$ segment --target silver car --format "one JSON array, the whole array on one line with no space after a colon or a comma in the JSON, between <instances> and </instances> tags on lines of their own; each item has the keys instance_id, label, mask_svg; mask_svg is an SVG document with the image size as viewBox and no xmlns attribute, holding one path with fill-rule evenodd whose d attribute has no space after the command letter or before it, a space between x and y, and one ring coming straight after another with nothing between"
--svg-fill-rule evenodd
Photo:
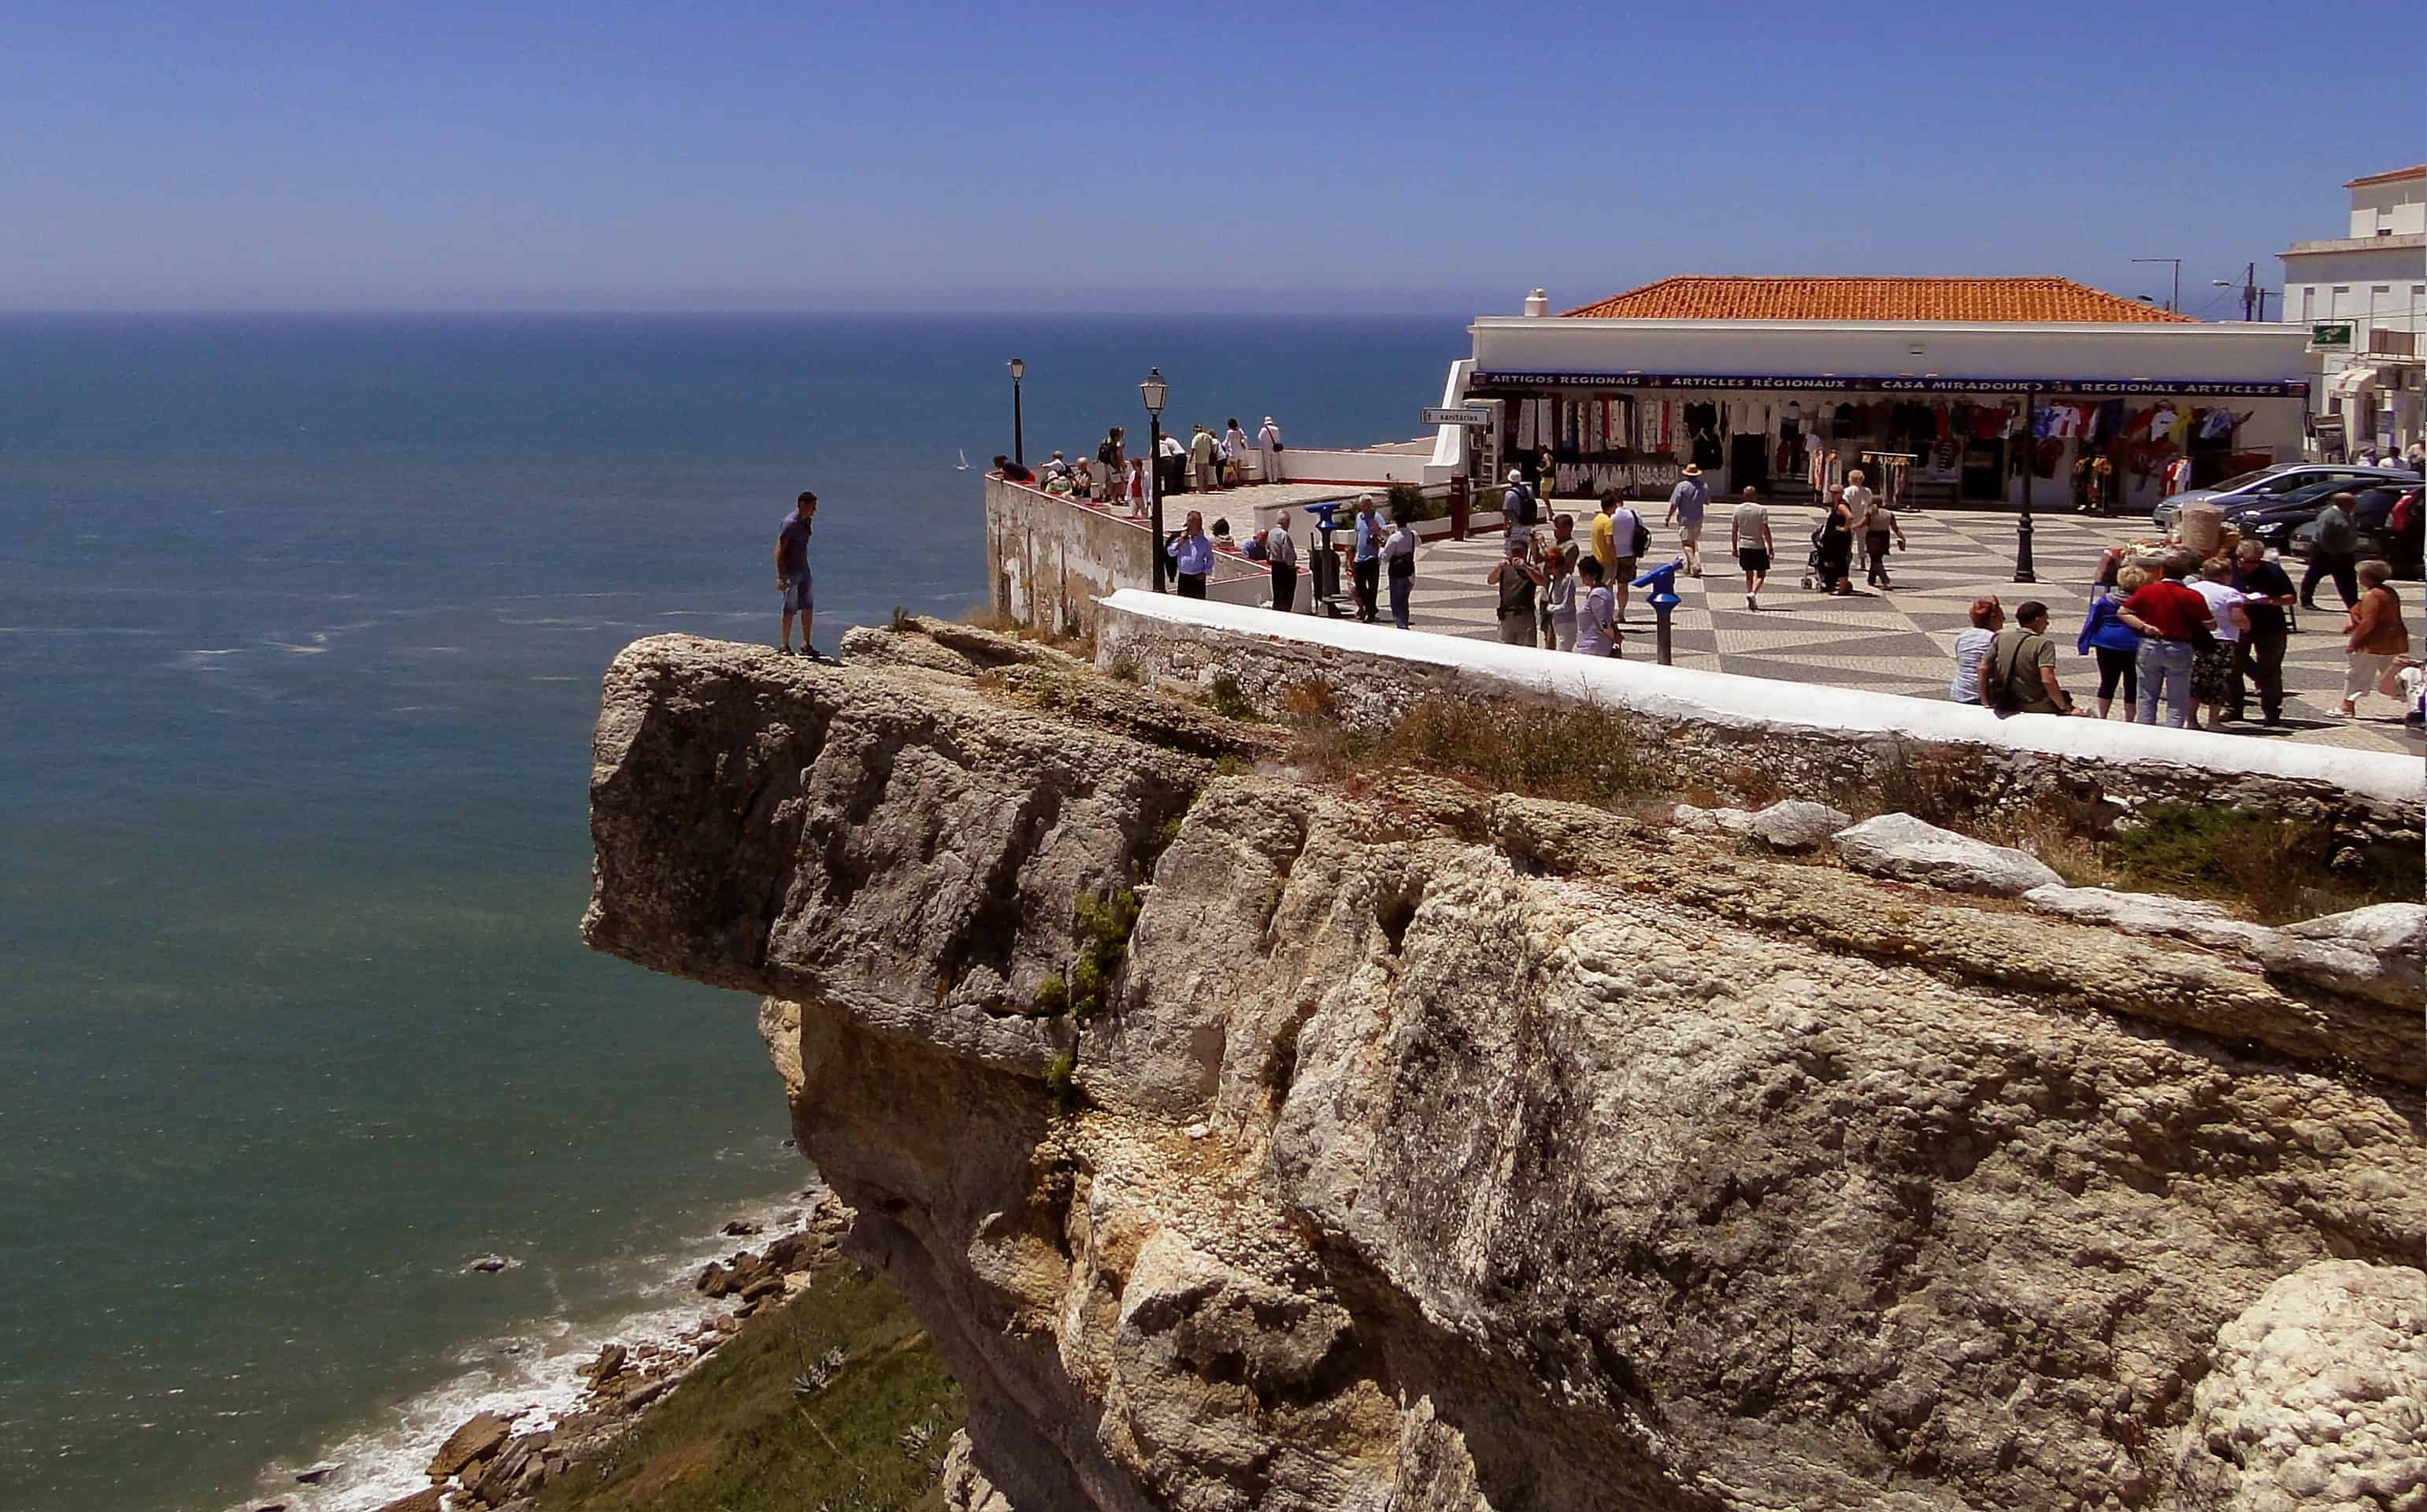
<instances>
[{"instance_id":1,"label":"silver car","mask_svg":"<svg viewBox=\"0 0 2427 1512\"><path fill-rule=\"evenodd\" d=\"M2419 475L2407 469L2344 463L2278 463L2224 480L2210 488L2188 490L2161 501L2151 512L2157 528L2171 534L2183 506L2205 502L2222 507L2229 516L2237 507L2265 503L2281 495L2329 480L2345 480L2362 486L2417 481Z\"/></svg>"}]
</instances>

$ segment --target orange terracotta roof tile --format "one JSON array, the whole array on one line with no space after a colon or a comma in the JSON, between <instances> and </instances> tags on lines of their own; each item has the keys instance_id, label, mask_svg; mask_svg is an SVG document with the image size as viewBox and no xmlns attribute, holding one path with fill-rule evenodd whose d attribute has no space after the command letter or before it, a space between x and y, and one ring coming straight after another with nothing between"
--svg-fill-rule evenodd
<instances>
[{"instance_id":1,"label":"orange terracotta roof tile","mask_svg":"<svg viewBox=\"0 0 2427 1512\"><path fill-rule=\"evenodd\" d=\"M2427 165L2420 165L2391 171L2360 177L2346 182L2345 188L2357 187L2399 181L2413 178L2427 176Z\"/></svg>"},{"instance_id":2,"label":"orange terracotta roof tile","mask_svg":"<svg viewBox=\"0 0 2427 1512\"><path fill-rule=\"evenodd\" d=\"M2191 317L2060 278L1816 278L1678 277L1656 282L1565 313L1565 317L1607 318L1775 320L2098 322L2189 322Z\"/></svg>"}]
</instances>

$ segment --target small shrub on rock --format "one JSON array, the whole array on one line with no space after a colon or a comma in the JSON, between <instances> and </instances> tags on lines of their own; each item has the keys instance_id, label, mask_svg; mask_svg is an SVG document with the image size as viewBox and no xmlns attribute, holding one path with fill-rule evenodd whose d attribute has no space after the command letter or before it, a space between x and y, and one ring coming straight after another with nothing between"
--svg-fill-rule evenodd
<instances>
[{"instance_id":1,"label":"small shrub on rock","mask_svg":"<svg viewBox=\"0 0 2427 1512\"><path fill-rule=\"evenodd\" d=\"M1045 978L1038 984L1034 998L1034 1012L1038 1016L1051 1017L1058 1016L1069 1010L1070 999L1068 984L1062 974L1054 973Z\"/></svg>"}]
</instances>

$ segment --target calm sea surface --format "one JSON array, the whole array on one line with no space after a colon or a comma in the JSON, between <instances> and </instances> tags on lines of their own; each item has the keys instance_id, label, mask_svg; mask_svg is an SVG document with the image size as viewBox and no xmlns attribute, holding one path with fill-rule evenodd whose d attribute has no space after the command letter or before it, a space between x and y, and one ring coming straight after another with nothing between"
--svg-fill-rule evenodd
<instances>
[{"instance_id":1,"label":"calm sea surface","mask_svg":"<svg viewBox=\"0 0 2427 1512\"><path fill-rule=\"evenodd\" d=\"M1025 356L1029 451L1091 448L1106 423L1143 424L1134 382L1160 364L1179 426L1276 415L1299 446L1405 439L1466 343L1459 322L1272 323L1092 318L229 317L0 318L0 1508L214 1509L275 1491L297 1507L367 1507L418 1482L400 1448L474 1403L557 1390L568 1354L665 1306L725 1217L781 1201L804 1178L745 999L657 978L584 951L587 741L600 670L622 643L661 630L769 640L776 627L769 545L795 491L818 489L819 644L897 606L953 614L984 593L977 464L1011 444L1005 357ZM291 1471L324 1455L345 1464L333 1489L298 1492ZM464 1270L487 1251L516 1261L497 1276Z\"/></svg>"}]
</instances>

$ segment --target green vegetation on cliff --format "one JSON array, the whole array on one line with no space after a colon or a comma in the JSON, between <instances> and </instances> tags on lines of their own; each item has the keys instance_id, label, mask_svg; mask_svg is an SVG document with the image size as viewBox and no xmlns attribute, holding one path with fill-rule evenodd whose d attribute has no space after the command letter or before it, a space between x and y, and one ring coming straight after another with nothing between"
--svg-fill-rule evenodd
<instances>
[{"instance_id":1,"label":"green vegetation on cliff","mask_svg":"<svg viewBox=\"0 0 2427 1512\"><path fill-rule=\"evenodd\" d=\"M643 1506L654 1512L925 1512L942 1505L936 1480L948 1439L965 1420L962 1397L898 1290L853 1263L832 1265L787 1306L752 1322L652 1408L612 1450L552 1481L536 1499L536 1512L591 1512Z\"/></svg>"}]
</instances>

